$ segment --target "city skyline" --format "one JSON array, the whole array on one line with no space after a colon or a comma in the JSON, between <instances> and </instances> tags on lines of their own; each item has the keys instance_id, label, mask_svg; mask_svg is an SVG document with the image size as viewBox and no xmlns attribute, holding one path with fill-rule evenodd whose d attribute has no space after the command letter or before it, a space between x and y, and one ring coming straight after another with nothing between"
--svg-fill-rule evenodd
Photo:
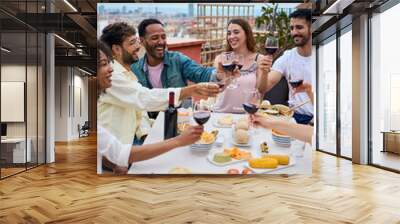
<instances>
[{"instance_id":1,"label":"city skyline","mask_svg":"<svg viewBox=\"0 0 400 224\"><path fill-rule=\"evenodd\" d=\"M195 16L197 13L196 6L197 8L197 3L173 3L175 4L167 3L100 3L97 5L99 14L103 14L106 10L108 12L113 12L126 13L133 12L140 9L143 12L161 12L165 14L172 14L181 13L188 14L188 16ZM259 16L261 13L261 6L273 5L269 3L242 3L245 4L249 4L254 5L254 16ZM299 4L296 3L279 3L279 8L289 9L294 8ZM193 15L191 15L189 4L193 4ZM225 4L230 4L229 2Z\"/></svg>"}]
</instances>

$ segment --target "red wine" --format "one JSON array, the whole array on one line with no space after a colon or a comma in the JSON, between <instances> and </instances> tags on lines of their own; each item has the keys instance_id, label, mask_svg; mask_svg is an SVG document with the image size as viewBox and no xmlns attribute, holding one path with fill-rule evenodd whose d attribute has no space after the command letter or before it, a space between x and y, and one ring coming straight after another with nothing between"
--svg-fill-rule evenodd
<instances>
[{"instance_id":1,"label":"red wine","mask_svg":"<svg viewBox=\"0 0 400 224\"><path fill-rule=\"evenodd\" d=\"M242 64L238 64L235 66L237 66L239 70L241 70L243 66Z\"/></svg>"},{"instance_id":2,"label":"red wine","mask_svg":"<svg viewBox=\"0 0 400 224\"><path fill-rule=\"evenodd\" d=\"M164 139L168 139L177 136L177 119L178 117L177 110L175 107L174 103L174 99L175 97L174 92L170 92L169 95L169 104L167 110L165 111L164 128Z\"/></svg>"},{"instance_id":3,"label":"red wine","mask_svg":"<svg viewBox=\"0 0 400 224\"><path fill-rule=\"evenodd\" d=\"M205 111L198 111L200 112L195 112L193 115L195 121L200 125L202 125L206 123L209 119L211 114L209 113L211 112Z\"/></svg>"},{"instance_id":4,"label":"red wine","mask_svg":"<svg viewBox=\"0 0 400 224\"><path fill-rule=\"evenodd\" d=\"M217 85L220 86L218 87L222 89L223 87L224 89L225 84L222 82L218 82Z\"/></svg>"},{"instance_id":5,"label":"red wine","mask_svg":"<svg viewBox=\"0 0 400 224\"><path fill-rule=\"evenodd\" d=\"M232 64L223 64L223 68L227 71L231 71L231 72L235 69L236 65L231 63Z\"/></svg>"},{"instance_id":6,"label":"red wine","mask_svg":"<svg viewBox=\"0 0 400 224\"><path fill-rule=\"evenodd\" d=\"M276 47L265 47L265 49L267 53L267 54L272 55L279 49Z\"/></svg>"},{"instance_id":7,"label":"red wine","mask_svg":"<svg viewBox=\"0 0 400 224\"><path fill-rule=\"evenodd\" d=\"M245 110L247 112L251 114L253 114L257 112L258 111L258 107L256 105L249 103L245 103L244 102L243 107Z\"/></svg>"},{"instance_id":8,"label":"red wine","mask_svg":"<svg viewBox=\"0 0 400 224\"><path fill-rule=\"evenodd\" d=\"M297 80L295 81L291 81L289 82L292 87L295 88L299 87L301 84L302 86L303 80Z\"/></svg>"}]
</instances>

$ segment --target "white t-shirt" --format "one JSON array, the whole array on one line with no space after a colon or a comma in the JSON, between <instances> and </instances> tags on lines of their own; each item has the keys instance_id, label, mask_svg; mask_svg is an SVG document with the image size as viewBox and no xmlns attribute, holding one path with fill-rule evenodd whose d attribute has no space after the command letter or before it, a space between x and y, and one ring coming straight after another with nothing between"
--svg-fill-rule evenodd
<instances>
[{"instance_id":1,"label":"white t-shirt","mask_svg":"<svg viewBox=\"0 0 400 224\"><path fill-rule=\"evenodd\" d=\"M97 150L98 148L97 157L97 173L102 173L102 156L106 157L109 161L119 166L128 167L130 153L131 151L131 144L123 144L114 136L107 130L99 125L98 124L97 133Z\"/></svg>"},{"instance_id":2,"label":"white t-shirt","mask_svg":"<svg viewBox=\"0 0 400 224\"><path fill-rule=\"evenodd\" d=\"M312 75L312 57L303 57L297 52L297 48L293 48L285 51L283 55L276 60L271 69L284 75L287 80L289 80L289 76L293 79L303 79L304 82L310 83L313 87L314 93L314 81ZM310 99L307 94L302 92L293 95L293 90L288 82L289 88L289 105L294 106L302 103ZM307 115L313 116L314 112L313 106L311 102L295 110L297 113Z\"/></svg>"}]
</instances>

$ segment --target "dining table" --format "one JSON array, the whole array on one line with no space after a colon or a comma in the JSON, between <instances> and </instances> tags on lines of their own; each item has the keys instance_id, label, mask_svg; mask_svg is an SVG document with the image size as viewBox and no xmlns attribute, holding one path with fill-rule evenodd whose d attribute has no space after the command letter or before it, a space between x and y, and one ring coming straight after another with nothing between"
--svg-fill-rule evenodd
<instances>
[{"instance_id":1,"label":"dining table","mask_svg":"<svg viewBox=\"0 0 400 224\"><path fill-rule=\"evenodd\" d=\"M204 126L205 131L210 132L218 129L217 142L221 144L214 143L210 150L194 150L190 145L176 148L165 153L150 159L133 163L129 169L128 174L170 174L172 169L181 168L190 171L190 174L227 174L230 169L235 169L240 172L249 167L249 163L245 160L225 165L213 163L211 158L210 153L220 152L226 149L236 147L241 150L251 152L251 156L257 158L263 156L260 147L261 143L266 142L269 148L268 154L273 154L288 155L290 158L290 164L286 166L281 166L275 169L251 169L257 172L250 172L250 174L311 174L312 168L312 152L311 145L302 141L292 139L290 146L279 146L272 138L272 130L266 129L259 127L251 127L249 131L250 135L249 145L245 147L234 145L238 144L233 141L233 127L224 127L219 124L218 120L225 116L231 116L234 122L248 115L244 114L211 113L210 119ZM162 111L156 119L146 139L143 144L150 144L164 141L164 114ZM189 123L195 125L193 118L189 116Z\"/></svg>"}]
</instances>

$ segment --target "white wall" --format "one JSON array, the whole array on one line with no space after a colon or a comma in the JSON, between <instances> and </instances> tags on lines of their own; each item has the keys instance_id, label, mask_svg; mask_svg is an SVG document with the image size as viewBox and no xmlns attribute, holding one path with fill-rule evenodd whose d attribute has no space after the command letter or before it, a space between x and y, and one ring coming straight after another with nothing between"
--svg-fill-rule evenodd
<instances>
[{"instance_id":1,"label":"white wall","mask_svg":"<svg viewBox=\"0 0 400 224\"><path fill-rule=\"evenodd\" d=\"M18 81L25 82L25 64L24 66L16 64L12 65L2 65L1 68L1 80L4 81ZM14 122L12 123L7 123L7 136L10 137L25 137L25 123L23 122ZM1 110L5 110L8 108L1 108Z\"/></svg>"},{"instance_id":2,"label":"white wall","mask_svg":"<svg viewBox=\"0 0 400 224\"><path fill-rule=\"evenodd\" d=\"M78 124L83 125L88 119L88 78L84 76L79 70L69 67L56 67L55 100L55 124L56 126L55 141L70 141L79 137L78 128Z\"/></svg>"},{"instance_id":3,"label":"white wall","mask_svg":"<svg viewBox=\"0 0 400 224\"><path fill-rule=\"evenodd\" d=\"M68 110L69 106L68 102L69 98L68 94L69 92L69 86L70 80L68 67L56 67L55 70L55 141L68 141L68 122L69 112Z\"/></svg>"}]
</instances>

